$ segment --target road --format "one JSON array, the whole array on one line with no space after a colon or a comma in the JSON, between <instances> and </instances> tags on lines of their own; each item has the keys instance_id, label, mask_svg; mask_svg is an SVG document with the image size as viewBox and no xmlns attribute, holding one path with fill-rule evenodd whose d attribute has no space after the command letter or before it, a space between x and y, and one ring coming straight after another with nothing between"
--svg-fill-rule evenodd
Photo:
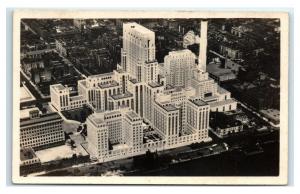
<instances>
[{"instance_id":1,"label":"road","mask_svg":"<svg viewBox=\"0 0 300 194\"><path fill-rule=\"evenodd\" d=\"M59 56L63 58L63 59L66 63L71 65L74 69L81 77L85 79L86 77L87 79L87 76L79 71L71 61L68 60L70 59L68 59L64 56L59 53L55 50L54 50Z\"/></svg>"},{"instance_id":2,"label":"road","mask_svg":"<svg viewBox=\"0 0 300 194\"><path fill-rule=\"evenodd\" d=\"M274 124L261 114L255 110L251 108L245 104L235 99L242 107L250 112L264 121L273 127L278 128L279 128L279 124L277 125Z\"/></svg>"}]
</instances>

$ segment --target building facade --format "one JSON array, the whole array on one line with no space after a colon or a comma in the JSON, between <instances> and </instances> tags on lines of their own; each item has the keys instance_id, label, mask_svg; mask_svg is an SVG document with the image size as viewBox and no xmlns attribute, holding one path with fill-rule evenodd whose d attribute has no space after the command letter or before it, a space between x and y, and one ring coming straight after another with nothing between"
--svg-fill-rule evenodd
<instances>
[{"instance_id":1,"label":"building facade","mask_svg":"<svg viewBox=\"0 0 300 194\"><path fill-rule=\"evenodd\" d=\"M54 113L40 114L38 109L35 108L31 110L22 110L23 112L20 121L20 148L26 148L41 149L57 145L64 144L65 136L62 128L62 124L63 120L59 114L55 112ZM24 113L24 111L28 111L28 114Z\"/></svg>"},{"instance_id":2,"label":"building facade","mask_svg":"<svg viewBox=\"0 0 300 194\"><path fill-rule=\"evenodd\" d=\"M174 86L177 86L190 87L191 83L191 69L194 67L196 58L194 54L189 50L185 49L186 50L168 52L170 53L164 58L164 60L165 74L167 78L167 84Z\"/></svg>"},{"instance_id":3,"label":"building facade","mask_svg":"<svg viewBox=\"0 0 300 194\"><path fill-rule=\"evenodd\" d=\"M120 63L123 65L123 69L128 72L131 77L140 81L142 80L142 71L145 63L155 61L155 36L154 32L136 23L123 23L123 46L122 53L123 55L121 59L124 60Z\"/></svg>"},{"instance_id":4,"label":"building facade","mask_svg":"<svg viewBox=\"0 0 300 194\"><path fill-rule=\"evenodd\" d=\"M121 158L125 155L132 154L137 154L141 152L143 144L143 125L142 118L138 115L132 110L126 107L120 109L111 111L101 112L97 112L89 116L87 120L87 128L89 147L90 152L92 155L92 157L100 158L106 161L112 158Z\"/></svg>"},{"instance_id":5,"label":"building facade","mask_svg":"<svg viewBox=\"0 0 300 194\"><path fill-rule=\"evenodd\" d=\"M83 105L87 102L83 95L71 96L70 95L70 88L61 84L57 84L55 85L51 85L50 87L51 105L58 111L62 111L74 109L83 107Z\"/></svg>"}]
</instances>

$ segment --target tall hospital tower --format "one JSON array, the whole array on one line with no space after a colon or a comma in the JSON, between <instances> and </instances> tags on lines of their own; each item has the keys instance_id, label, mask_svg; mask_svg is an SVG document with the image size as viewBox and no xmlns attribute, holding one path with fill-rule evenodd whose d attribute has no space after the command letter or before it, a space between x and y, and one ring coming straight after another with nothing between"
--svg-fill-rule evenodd
<instances>
[{"instance_id":1,"label":"tall hospital tower","mask_svg":"<svg viewBox=\"0 0 300 194\"><path fill-rule=\"evenodd\" d=\"M137 79L137 81L142 81L143 68L147 62L151 62L155 60L155 36L154 32L136 23L127 23L123 25L123 46L121 59L121 63L123 70L127 71L132 78Z\"/></svg>"}]
</instances>

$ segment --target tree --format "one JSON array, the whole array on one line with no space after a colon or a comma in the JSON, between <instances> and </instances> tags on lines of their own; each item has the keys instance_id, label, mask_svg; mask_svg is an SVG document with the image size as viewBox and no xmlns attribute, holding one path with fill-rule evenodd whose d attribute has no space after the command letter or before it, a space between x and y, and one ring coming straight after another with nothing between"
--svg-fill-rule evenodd
<instances>
[{"instance_id":1,"label":"tree","mask_svg":"<svg viewBox=\"0 0 300 194\"><path fill-rule=\"evenodd\" d=\"M43 107L41 111L42 111L42 112L44 115L47 111L47 109Z\"/></svg>"},{"instance_id":2,"label":"tree","mask_svg":"<svg viewBox=\"0 0 300 194\"><path fill-rule=\"evenodd\" d=\"M71 139L70 143L72 148L75 148L76 146L74 140Z\"/></svg>"},{"instance_id":3,"label":"tree","mask_svg":"<svg viewBox=\"0 0 300 194\"><path fill-rule=\"evenodd\" d=\"M74 116L74 120L79 121L78 115L76 113Z\"/></svg>"},{"instance_id":4,"label":"tree","mask_svg":"<svg viewBox=\"0 0 300 194\"><path fill-rule=\"evenodd\" d=\"M80 118L81 122L85 121L86 119L87 114L86 114L85 110L81 110L80 113Z\"/></svg>"},{"instance_id":5,"label":"tree","mask_svg":"<svg viewBox=\"0 0 300 194\"><path fill-rule=\"evenodd\" d=\"M77 132L80 132L82 130L82 126L80 124L77 129Z\"/></svg>"},{"instance_id":6,"label":"tree","mask_svg":"<svg viewBox=\"0 0 300 194\"><path fill-rule=\"evenodd\" d=\"M72 159L76 161L77 160L77 156L75 152L72 156Z\"/></svg>"},{"instance_id":7,"label":"tree","mask_svg":"<svg viewBox=\"0 0 300 194\"><path fill-rule=\"evenodd\" d=\"M157 151L152 153L149 149L146 153L145 157L144 164L147 169L151 169L155 168L159 166L159 160Z\"/></svg>"}]
</instances>

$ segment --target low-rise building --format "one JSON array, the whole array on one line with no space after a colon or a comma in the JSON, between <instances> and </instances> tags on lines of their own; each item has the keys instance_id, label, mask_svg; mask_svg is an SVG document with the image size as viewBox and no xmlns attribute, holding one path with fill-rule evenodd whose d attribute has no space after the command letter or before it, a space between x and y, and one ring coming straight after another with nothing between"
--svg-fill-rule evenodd
<instances>
[{"instance_id":1,"label":"low-rise building","mask_svg":"<svg viewBox=\"0 0 300 194\"><path fill-rule=\"evenodd\" d=\"M263 109L265 110L260 110L260 113L272 122L273 124L278 125L280 124L280 111L276 109Z\"/></svg>"},{"instance_id":2,"label":"low-rise building","mask_svg":"<svg viewBox=\"0 0 300 194\"><path fill-rule=\"evenodd\" d=\"M51 113L41 114L37 108L32 108L34 109L29 109L21 110L20 129L20 147L25 148L42 149L53 146L64 144L65 136L62 128L62 124L63 120L59 114L55 112Z\"/></svg>"},{"instance_id":3,"label":"low-rise building","mask_svg":"<svg viewBox=\"0 0 300 194\"><path fill-rule=\"evenodd\" d=\"M84 97L83 95L70 96L70 88L61 84L54 84L56 85L51 85L50 88L51 104L57 111L61 111L70 110L83 107L83 105L85 105L87 101Z\"/></svg>"},{"instance_id":4,"label":"low-rise building","mask_svg":"<svg viewBox=\"0 0 300 194\"><path fill-rule=\"evenodd\" d=\"M231 81L236 79L236 76L231 69L227 68L221 67L221 63L211 62L213 63L208 64L207 69L208 72L210 77L214 79L216 82L220 83L228 81Z\"/></svg>"},{"instance_id":5,"label":"low-rise building","mask_svg":"<svg viewBox=\"0 0 300 194\"><path fill-rule=\"evenodd\" d=\"M21 148L20 153L20 175L27 174L35 171L41 167L41 162L39 158L36 155L33 149L31 148Z\"/></svg>"},{"instance_id":6,"label":"low-rise building","mask_svg":"<svg viewBox=\"0 0 300 194\"><path fill-rule=\"evenodd\" d=\"M226 137L231 135L240 133L244 131L242 122L234 118L233 116L218 112L215 112L211 114L211 115L210 123L211 131L219 137L222 138Z\"/></svg>"},{"instance_id":7,"label":"low-rise building","mask_svg":"<svg viewBox=\"0 0 300 194\"><path fill-rule=\"evenodd\" d=\"M27 85L22 85L24 86L20 87L20 102L21 104L24 103L32 102L36 100L36 99L26 86Z\"/></svg>"}]
</instances>

